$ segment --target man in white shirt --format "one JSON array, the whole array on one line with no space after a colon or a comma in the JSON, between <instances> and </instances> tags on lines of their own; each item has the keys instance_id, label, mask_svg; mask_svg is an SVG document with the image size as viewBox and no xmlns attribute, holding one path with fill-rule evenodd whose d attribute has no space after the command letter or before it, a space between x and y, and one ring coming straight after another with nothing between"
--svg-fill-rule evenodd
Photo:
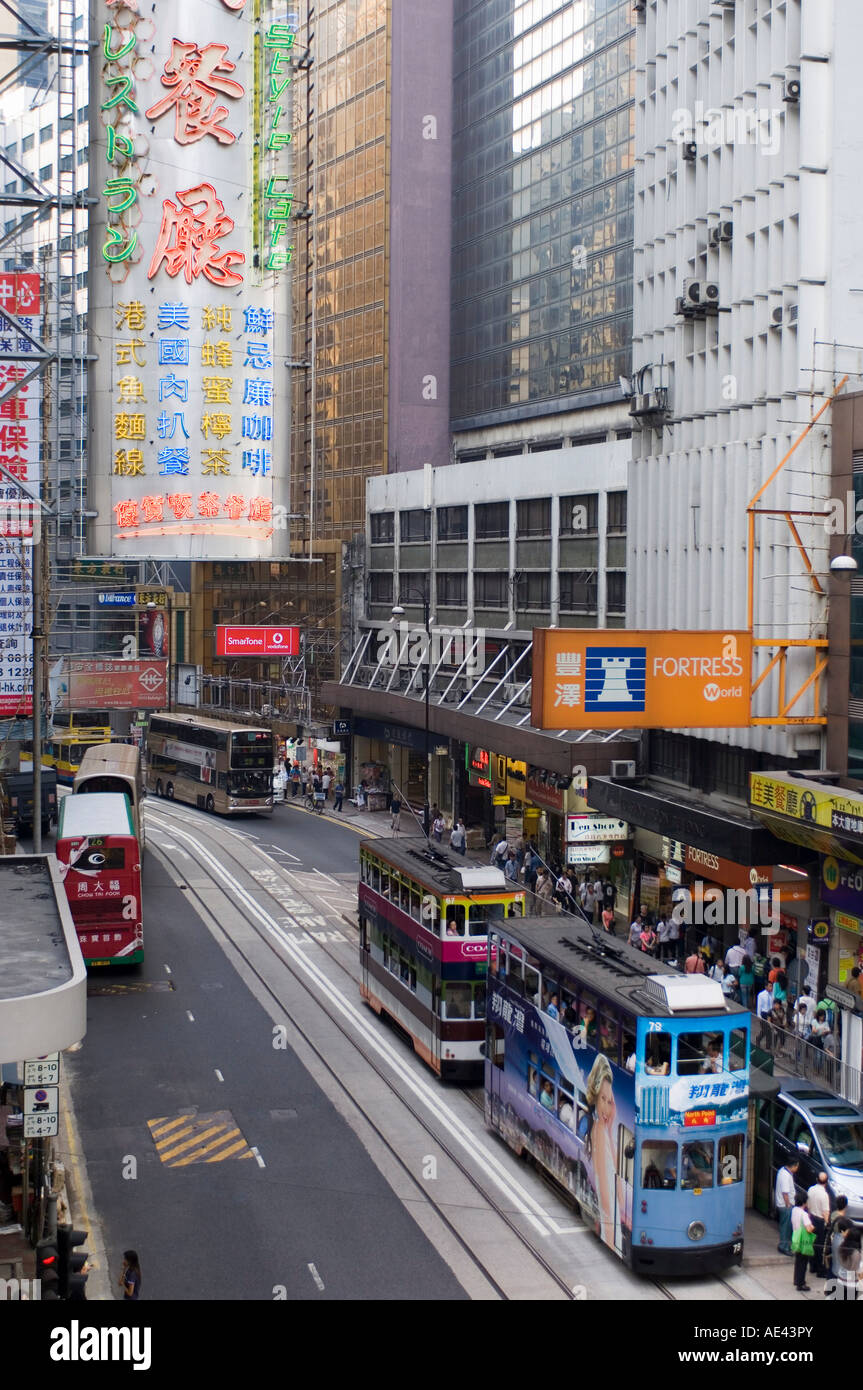
<instances>
[{"instance_id":1,"label":"man in white shirt","mask_svg":"<svg viewBox=\"0 0 863 1390\"><path fill-rule=\"evenodd\" d=\"M816 1277L828 1277L829 1272L823 1266L823 1252L826 1227L830 1217L830 1201L827 1185L828 1180L826 1172L819 1173L817 1182L808 1189L807 1196L808 1211L815 1230L816 1237L812 1271Z\"/></svg>"},{"instance_id":2,"label":"man in white shirt","mask_svg":"<svg viewBox=\"0 0 863 1390\"><path fill-rule=\"evenodd\" d=\"M659 959L664 960L668 960L671 929L671 924L666 913L662 913L657 924L657 933L659 945Z\"/></svg>"},{"instance_id":3,"label":"man in white shirt","mask_svg":"<svg viewBox=\"0 0 863 1390\"><path fill-rule=\"evenodd\" d=\"M773 1000L772 988L766 983L757 996L756 1001L756 1012L760 1025L757 1043L761 1046L766 1044L769 1048L771 1038L768 1021L772 1010Z\"/></svg>"},{"instance_id":4,"label":"man in white shirt","mask_svg":"<svg viewBox=\"0 0 863 1390\"><path fill-rule=\"evenodd\" d=\"M745 953L743 946L738 943L730 947L725 956L725 965L730 969L734 969L739 968L743 960Z\"/></svg>"},{"instance_id":5,"label":"man in white shirt","mask_svg":"<svg viewBox=\"0 0 863 1390\"><path fill-rule=\"evenodd\" d=\"M802 1038L807 1036L814 1018L816 1009L816 1001L809 992L808 987L797 1001L794 1011L794 1020L795 1030Z\"/></svg>"},{"instance_id":6,"label":"man in white shirt","mask_svg":"<svg viewBox=\"0 0 863 1390\"><path fill-rule=\"evenodd\" d=\"M507 840L503 837L496 845L494 851L494 862L498 867L502 867L507 857L507 852L509 848Z\"/></svg>"},{"instance_id":7,"label":"man in white shirt","mask_svg":"<svg viewBox=\"0 0 863 1390\"><path fill-rule=\"evenodd\" d=\"M795 1176L800 1163L793 1158L777 1171L775 1187L775 1204L779 1218L779 1242L778 1249L780 1253L791 1255L792 1215L794 1209L796 1193Z\"/></svg>"}]
</instances>

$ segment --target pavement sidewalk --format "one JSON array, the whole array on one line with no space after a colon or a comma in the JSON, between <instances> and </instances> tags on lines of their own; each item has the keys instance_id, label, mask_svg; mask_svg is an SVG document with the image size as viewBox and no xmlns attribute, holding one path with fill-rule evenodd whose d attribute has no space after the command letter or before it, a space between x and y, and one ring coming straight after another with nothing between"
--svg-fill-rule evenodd
<instances>
[{"instance_id":1,"label":"pavement sidewalk","mask_svg":"<svg viewBox=\"0 0 863 1390\"><path fill-rule=\"evenodd\" d=\"M389 811L359 811L353 801L344 800L341 812L335 810L332 799L328 798L321 814L330 821L346 826L362 837L375 838L405 838L423 835L421 813L416 817L404 804L399 820L398 835L393 828ZM480 848L467 849L465 859L474 864L490 864L491 852L484 844ZM293 799L288 791L284 806L308 815L318 814L303 805L303 799L299 794ZM449 849L449 830L444 835L441 848ZM276 803L275 813L281 812L284 803Z\"/></svg>"}]
</instances>

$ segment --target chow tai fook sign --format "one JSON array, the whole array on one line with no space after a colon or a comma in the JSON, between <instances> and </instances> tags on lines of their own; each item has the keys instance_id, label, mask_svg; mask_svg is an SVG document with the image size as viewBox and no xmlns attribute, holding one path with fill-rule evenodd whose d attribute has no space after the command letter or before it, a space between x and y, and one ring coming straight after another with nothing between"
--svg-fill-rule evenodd
<instances>
[{"instance_id":1,"label":"chow tai fook sign","mask_svg":"<svg viewBox=\"0 0 863 1390\"><path fill-rule=\"evenodd\" d=\"M300 629L295 627L233 626L217 626L216 631L216 655L223 657L238 657L297 656L300 650Z\"/></svg>"},{"instance_id":2,"label":"chow tai fook sign","mask_svg":"<svg viewBox=\"0 0 863 1390\"><path fill-rule=\"evenodd\" d=\"M192 0L170 7L133 0L91 0L91 33L98 44L91 64L91 186L89 306L90 349L96 359L90 391L90 503L98 513L90 532L91 551L106 556L180 559L265 558L286 553L289 482L290 269L292 257L292 97L298 13L264 0Z\"/></svg>"},{"instance_id":3,"label":"chow tai fook sign","mask_svg":"<svg viewBox=\"0 0 863 1390\"><path fill-rule=\"evenodd\" d=\"M163 659L143 660L110 659L94 660L68 658L64 664L68 694L64 694L64 706L71 710L100 708L115 709L163 709L167 698L166 675L167 662Z\"/></svg>"},{"instance_id":4,"label":"chow tai fook sign","mask_svg":"<svg viewBox=\"0 0 863 1390\"><path fill-rule=\"evenodd\" d=\"M532 723L540 728L552 730L584 728L713 728L746 727L750 724L751 635L746 632L578 630L543 629L534 631L532 698Z\"/></svg>"}]
</instances>

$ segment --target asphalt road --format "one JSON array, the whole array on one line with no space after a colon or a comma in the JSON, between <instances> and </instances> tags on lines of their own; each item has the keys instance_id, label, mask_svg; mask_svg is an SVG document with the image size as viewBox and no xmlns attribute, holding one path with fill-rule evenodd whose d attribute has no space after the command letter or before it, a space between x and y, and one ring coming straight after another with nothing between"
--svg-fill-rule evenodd
<instances>
[{"instance_id":1,"label":"asphalt road","mask_svg":"<svg viewBox=\"0 0 863 1390\"><path fill-rule=\"evenodd\" d=\"M115 1281L123 1249L134 1246L141 1258L145 1299L453 1299L465 1296L459 1283L392 1191L355 1135L290 1049L274 1049L272 1021L152 852L144 867L146 959L140 971L101 972L92 979L87 1034L82 1050L70 1057L77 1122L89 1179ZM300 858L304 868L349 872L355 865L359 838L354 832L282 806L272 818L230 823ZM172 1162L198 1153L207 1143L239 1150L220 1161L206 1162L207 1153L179 1168L159 1159L157 1139Z\"/></svg>"}]
</instances>

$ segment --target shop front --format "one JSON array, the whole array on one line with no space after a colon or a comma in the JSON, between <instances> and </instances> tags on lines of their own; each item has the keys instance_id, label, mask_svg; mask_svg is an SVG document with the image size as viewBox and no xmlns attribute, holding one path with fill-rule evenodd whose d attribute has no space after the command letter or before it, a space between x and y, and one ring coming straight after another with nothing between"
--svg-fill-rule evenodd
<instances>
[{"instance_id":1,"label":"shop front","mask_svg":"<svg viewBox=\"0 0 863 1390\"><path fill-rule=\"evenodd\" d=\"M616 889L615 910L624 917L628 911L631 888L630 875L632 844L630 827L626 822L591 812L566 815L566 864L575 880L584 877L610 879Z\"/></svg>"}]
</instances>

